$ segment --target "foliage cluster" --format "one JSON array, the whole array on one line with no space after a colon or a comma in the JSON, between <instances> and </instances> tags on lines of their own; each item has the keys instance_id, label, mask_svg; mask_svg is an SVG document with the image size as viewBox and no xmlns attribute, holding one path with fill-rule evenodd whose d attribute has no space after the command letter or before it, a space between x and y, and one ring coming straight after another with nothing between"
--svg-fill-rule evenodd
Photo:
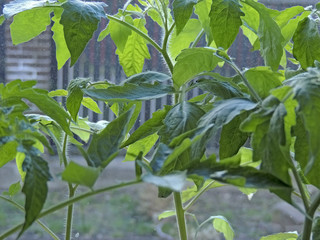
<instances>
[{"instance_id":1,"label":"foliage cluster","mask_svg":"<svg viewBox=\"0 0 320 240\"><path fill-rule=\"evenodd\" d=\"M33 87L37 82L16 80L6 85L0 85L0 144L0 167L15 159L21 175L22 191L25 195L25 222L0 235L1 240L19 230L20 237L34 221L63 207L67 207L66 239L71 239L73 204L86 197L144 181L155 184L159 187L159 198L174 194L175 210L163 213L160 218L176 215L181 240L188 239L185 218L190 208L206 190L227 184L235 185L250 194L261 188L268 189L285 201L296 207L305 214L304 230L299 235L292 233L281 233L260 239L291 239L314 240L319 239L319 220L313 216L320 203L320 147L320 128L317 123L320 113L320 38L318 28L319 3L313 7L295 6L281 11L273 10L254 0L175 0L171 3L167 0L147 0L129 1L114 15L107 14L108 7L105 3L76 0L49 1L45 0L15 0L5 6L0 22L13 18L10 28L13 44L19 44L28 41L44 31L53 20L53 39L56 45L56 55L59 69L70 59L71 66L75 64L103 17L109 20L107 27L100 33L99 42L109 34L117 47L116 53L128 78L117 85L107 81L93 82L89 79L73 79L66 90L60 89L50 92ZM66 200L48 209L42 209L48 192L47 182L51 179L48 165L41 153L44 147L51 151L48 137L54 142L64 169L60 178L68 184L70 197ZM93 187L100 174L117 155L121 149L126 149L126 160L135 162L136 180L99 189ZM243 70L239 69L227 52L241 29L252 45L253 50L259 50L266 65ZM149 120L129 134L139 114L143 101L159 98L171 94L175 103L155 112ZM82 105L96 112L100 111L95 101L104 101L117 117L114 121L93 123L78 116L79 109ZM144 60L150 58L148 45L155 48L163 58L170 74L143 70ZM199 229L208 222L212 222L215 229L223 233L226 240L234 240L234 233L227 219L222 216L213 216L199 225ZM87 167L72 161L66 155L68 142L76 144L87 163ZM162 28L163 36L160 43L149 36L145 21L154 21ZM219 153L208 155L206 145L220 129ZM226 77L214 72L215 67L229 64L235 71L234 77ZM25 114L28 107L25 100L35 104L43 114ZM198 87L206 92L190 100L186 98L188 91ZM11 186L3 199L8 201L19 190L20 183ZM76 195L76 189L80 184L90 189L87 193ZM66 96L66 106L62 106L54 100L56 96ZM187 178L193 181L194 187L183 191L184 182ZM293 194L298 195L303 203L302 209L292 198ZM311 197L307 185L313 185L318 191ZM152 158L147 160L146 154L156 145ZM47 226L43 226L53 237L57 239Z\"/></svg>"}]
</instances>

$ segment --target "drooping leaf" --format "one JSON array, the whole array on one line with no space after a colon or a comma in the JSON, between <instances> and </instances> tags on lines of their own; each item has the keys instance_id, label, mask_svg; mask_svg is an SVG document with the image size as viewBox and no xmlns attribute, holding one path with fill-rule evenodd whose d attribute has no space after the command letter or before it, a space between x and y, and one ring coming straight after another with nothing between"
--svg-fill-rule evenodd
<instances>
[{"instance_id":1,"label":"drooping leaf","mask_svg":"<svg viewBox=\"0 0 320 240\"><path fill-rule=\"evenodd\" d=\"M296 240L298 239L298 235L294 233L278 233L276 234L275 234L267 236L261 238L260 240Z\"/></svg>"},{"instance_id":2,"label":"drooping leaf","mask_svg":"<svg viewBox=\"0 0 320 240\"><path fill-rule=\"evenodd\" d=\"M238 0L216 0L212 2L210 14L210 23L211 31L213 35L213 38L217 46L217 47L221 47L225 49L228 49L234 41L239 31L240 26L242 25L241 16L244 16L244 14L241 10L241 6Z\"/></svg>"},{"instance_id":3,"label":"drooping leaf","mask_svg":"<svg viewBox=\"0 0 320 240\"><path fill-rule=\"evenodd\" d=\"M178 56L176 60L177 62L174 67L173 72L173 81L175 86L179 87L189 81L195 76L200 73L206 71L211 71L217 66L218 62L221 62L222 60L214 55L216 51L211 48L193 48L191 49L186 49L181 52Z\"/></svg>"},{"instance_id":4,"label":"drooping leaf","mask_svg":"<svg viewBox=\"0 0 320 240\"><path fill-rule=\"evenodd\" d=\"M37 106L42 112L50 117L56 121L66 133L70 135L72 134L69 128L67 120L70 119L68 114L58 103L48 96L48 92L45 90L33 88L25 86L23 85L27 84L34 83L33 81L22 82L21 80L15 80L6 85L9 89L10 87L10 91L6 91L2 96L4 98L13 98L20 99L24 98L28 100Z\"/></svg>"},{"instance_id":5,"label":"drooping leaf","mask_svg":"<svg viewBox=\"0 0 320 240\"><path fill-rule=\"evenodd\" d=\"M4 166L7 163L15 158L17 150L18 143L12 139L10 142L10 138L6 137L1 137L0 140L0 157L1 155L0 163L0 167Z\"/></svg>"},{"instance_id":6,"label":"drooping leaf","mask_svg":"<svg viewBox=\"0 0 320 240\"><path fill-rule=\"evenodd\" d=\"M83 94L82 89L86 88L87 85L90 80L91 79L83 78L78 78L76 79L72 79L69 84L68 87L68 94L66 104L66 106L71 116L75 122L77 121L77 117L83 98Z\"/></svg>"},{"instance_id":7,"label":"drooping leaf","mask_svg":"<svg viewBox=\"0 0 320 240\"><path fill-rule=\"evenodd\" d=\"M91 110L96 113L100 114L102 113L98 105L95 101L90 98L86 97L83 97L82 101L81 102L82 105L87 108Z\"/></svg>"},{"instance_id":8,"label":"drooping leaf","mask_svg":"<svg viewBox=\"0 0 320 240\"><path fill-rule=\"evenodd\" d=\"M214 228L219 232L223 233L224 236L226 240L233 240L235 235L234 231L229 222L225 217L221 216L214 216L213 225Z\"/></svg>"},{"instance_id":9,"label":"drooping leaf","mask_svg":"<svg viewBox=\"0 0 320 240\"><path fill-rule=\"evenodd\" d=\"M195 7L195 11L194 11L198 16L198 18L201 23L202 27L206 33L207 45L210 45L213 40L213 38L210 25L210 19L209 14L211 10L211 8L212 0L201 0L203 1L198 1L198 2Z\"/></svg>"},{"instance_id":10,"label":"drooping leaf","mask_svg":"<svg viewBox=\"0 0 320 240\"><path fill-rule=\"evenodd\" d=\"M149 59L150 57L149 51L145 39L135 32L131 32L133 33L127 39L125 47L122 52L117 49L116 53L119 57L120 63L126 75L129 76L143 72L142 71L145 59ZM135 27L142 31L142 32L147 33L147 29L145 27L146 22L145 19L134 19L133 23Z\"/></svg>"},{"instance_id":11,"label":"drooping leaf","mask_svg":"<svg viewBox=\"0 0 320 240\"><path fill-rule=\"evenodd\" d=\"M231 84L231 83L214 79L202 79L197 81L197 86L204 91L208 91L219 97L223 99L235 98L239 98L244 97L244 94L237 88Z\"/></svg>"},{"instance_id":12,"label":"drooping leaf","mask_svg":"<svg viewBox=\"0 0 320 240\"><path fill-rule=\"evenodd\" d=\"M219 146L219 155L220 159L222 159L230 157L236 154L243 145L244 145L248 138L248 134L243 132L239 129L240 125L244 119L248 116L247 112L245 112L237 116L227 124L223 126L220 137Z\"/></svg>"},{"instance_id":13,"label":"drooping leaf","mask_svg":"<svg viewBox=\"0 0 320 240\"><path fill-rule=\"evenodd\" d=\"M130 83L126 83L121 86L113 86L106 89L101 89L89 88L83 90L85 94L92 98L96 100L106 101L119 102L124 102L142 100L147 100L159 98L167 95L174 92L174 90L171 86L161 85L158 83L152 84L148 83L138 84L140 85Z\"/></svg>"},{"instance_id":14,"label":"drooping leaf","mask_svg":"<svg viewBox=\"0 0 320 240\"><path fill-rule=\"evenodd\" d=\"M173 139L181 134L193 129L197 127L197 122L204 113L204 111L196 105L192 103L186 102L182 102L171 109L166 116L163 122L165 126L160 130L159 134L161 137L161 142L165 143L165 144L169 145Z\"/></svg>"},{"instance_id":15,"label":"drooping leaf","mask_svg":"<svg viewBox=\"0 0 320 240\"><path fill-rule=\"evenodd\" d=\"M281 82L284 80L284 76L280 73L274 72L268 67L256 67L250 69L245 72L245 76L251 85L259 95L262 98L266 98L271 93L269 93L271 89L281 86Z\"/></svg>"},{"instance_id":16,"label":"drooping leaf","mask_svg":"<svg viewBox=\"0 0 320 240\"><path fill-rule=\"evenodd\" d=\"M10 18L15 15L25 11L30 10L34 8L40 8L46 6L47 3L49 3L45 0L16 0L4 5L3 13L6 19Z\"/></svg>"},{"instance_id":17,"label":"drooping leaf","mask_svg":"<svg viewBox=\"0 0 320 240\"><path fill-rule=\"evenodd\" d=\"M270 66L273 71L275 71L278 69L283 53L283 49L282 45L284 41L284 39L281 33L281 30L278 25L273 19L270 13L263 7L258 3L253 0L246 0L246 4L250 5L253 8L259 13L260 19L259 27L257 33L260 43L260 50L265 62L265 65Z\"/></svg>"},{"instance_id":18,"label":"drooping leaf","mask_svg":"<svg viewBox=\"0 0 320 240\"><path fill-rule=\"evenodd\" d=\"M198 126L199 124L199 127L207 126L211 124L214 124L214 128L217 129L224 125L229 123L233 119L244 111L248 111L254 109L257 105L257 104L247 99L238 98L234 98L232 99L224 100L217 103L215 107L210 111L205 114L199 121Z\"/></svg>"},{"instance_id":19,"label":"drooping leaf","mask_svg":"<svg viewBox=\"0 0 320 240\"><path fill-rule=\"evenodd\" d=\"M128 111L124 113L117 118L111 122L100 132L96 134L93 134L92 139L87 152L89 159L88 165L93 167L97 167L101 166L103 168L107 166L110 162L110 161L114 159L119 152L120 146L126 135L128 125L134 111L133 108Z\"/></svg>"},{"instance_id":20,"label":"drooping leaf","mask_svg":"<svg viewBox=\"0 0 320 240\"><path fill-rule=\"evenodd\" d=\"M97 28L100 19L106 17L104 10L106 4L102 2L85 2L78 0L72 0L62 3L63 11L60 22L63 26L65 39L69 50L71 55L71 66L75 64L75 63L80 56L88 42L91 38L94 32Z\"/></svg>"},{"instance_id":21,"label":"drooping leaf","mask_svg":"<svg viewBox=\"0 0 320 240\"><path fill-rule=\"evenodd\" d=\"M318 24L312 19L307 17L301 21L300 21L292 39L294 43L293 48L293 54L295 58L299 61L303 69L308 69L306 68L314 66L314 60L320 61L320 36L318 28Z\"/></svg>"},{"instance_id":22,"label":"drooping leaf","mask_svg":"<svg viewBox=\"0 0 320 240\"><path fill-rule=\"evenodd\" d=\"M163 176L159 176L153 175L150 173L148 173L142 176L142 179L144 182L151 183L159 187L161 187L172 190L173 191L178 192L182 191L183 188L186 182L186 172L178 172L170 174Z\"/></svg>"},{"instance_id":23,"label":"drooping leaf","mask_svg":"<svg viewBox=\"0 0 320 240\"><path fill-rule=\"evenodd\" d=\"M65 39L63 26L64 25L60 24L61 17L63 10L62 8L55 8L54 11L54 15L51 20L55 22L54 23L51 29L53 33L52 39L54 40L56 48L56 57L57 61L58 69L61 69L62 67L70 57L71 56Z\"/></svg>"},{"instance_id":24,"label":"drooping leaf","mask_svg":"<svg viewBox=\"0 0 320 240\"><path fill-rule=\"evenodd\" d=\"M117 49L121 52L123 52L125 48L127 41L129 37L132 33L131 29L122 24L110 19L108 26L108 30L113 41L117 47ZM134 25L133 20L131 16L123 16L123 21L124 21L131 24L132 25Z\"/></svg>"},{"instance_id":25,"label":"drooping leaf","mask_svg":"<svg viewBox=\"0 0 320 240\"><path fill-rule=\"evenodd\" d=\"M34 222L41 211L45 202L47 195L48 189L47 182L52 178L49 172L49 168L47 162L38 155L36 150L27 142L23 147L25 154L25 158L23 163L23 167L26 172L26 174L22 191L26 195L25 210L25 221L23 226L19 234L19 236Z\"/></svg>"},{"instance_id":26,"label":"drooping leaf","mask_svg":"<svg viewBox=\"0 0 320 240\"><path fill-rule=\"evenodd\" d=\"M144 138L155 133L160 130L160 129L163 125L163 121L171 107L172 106L165 106L164 109L161 109L153 113L151 118L144 122L137 130L133 132L127 141L121 146L122 148L132 144L139 140Z\"/></svg>"},{"instance_id":27,"label":"drooping leaf","mask_svg":"<svg viewBox=\"0 0 320 240\"><path fill-rule=\"evenodd\" d=\"M197 2L197 0L174 0L172 4L174 17L175 19L176 26L177 32L175 33L179 34L183 29L190 18L192 14L193 8L193 7Z\"/></svg>"},{"instance_id":28,"label":"drooping leaf","mask_svg":"<svg viewBox=\"0 0 320 240\"><path fill-rule=\"evenodd\" d=\"M62 172L61 176L63 180L68 182L77 184L85 186L92 188L100 174L101 170L102 169L88 166L83 166L76 163L72 161L71 160L66 169Z\"/></svg>"},{"instance_id":29,"label":"drooping leaf","mask_svg":"<svg viewBox=\"0 0 320 240\"><path fill-rule=\"evenodd\" d=\"M26 42L37 36L42 32L46 30L47 26L51 23L50 13L52 12L52 8L36 8L25 11L18 14L14 16L14 20L10 26L11 32L11 36L13 44L16 45L21 43ZM28 29L28 31L24 30Z\"/></svg>"},{"instance_id":30,"label":"drooping leaf","mask_svg":"<svg viewBox=\"0 0 320 240\"><path fill-rule=\"evenodd\" d=\"M144 83L167 82L165 81L171 80L171 77L166 74L158 72L151 71L147 71L145 72L144 72L133 75L127 79L126 78L125 83L139 84Z\"/></svg>"},{"instance_id":31,"label":"drooping leaf","mask_svg":"<svg viewBox=\"0 0 320 240\"><path fill-rule=\"evenodd\" d=\"M156 134L152 134L142 139L137 141L129 146L126 156L124 161L133 161L136 159L140 152L142 152L142 157L146 155L151 149L155 144L158 139L158 135Z\"/></svg>"},{"instance_id":32,"label":"drooping leaf","mask_svg":"<svg viewBox=\"0 0 320 240\"><path fill-rule=\"evenodd\" d=\"M319 94L320 89L319 78L319 69L309 69L309 71L304 73L299 74L290 79L287 80L286 83L292 86L295 100L296 99L299 104L297 110L298 113L301 117L304 127L300 129L302 132L296 140L300 142L299 138L307 140L309 153L307 158L304 156L298 158L302 167L305 171L308 179L311 183L317 186L320 186L320 182L316 174L319 170L320 165L319 162L320 157L319 140L320 128L317 122L318 117L320 113ZM306 133L303 133L303 129L305 129Z\"/></svg>"},{"instance_id":33,"label":"drooping leaf","mask_svg":"<svg viewBox=\"0 0 320 240\"><path fill-rule=\"evenodd\" d=\"M199 33L202 29L202 27L198 19L190 19L185 26L183 31L178 35L176 33L176 28L174 29L172 34L170 36L168 46L168 50L169 54L172 59L175 59L180 52L184 49L188 48L190 45L196 38Z\"/></svg>"}]
</instances>

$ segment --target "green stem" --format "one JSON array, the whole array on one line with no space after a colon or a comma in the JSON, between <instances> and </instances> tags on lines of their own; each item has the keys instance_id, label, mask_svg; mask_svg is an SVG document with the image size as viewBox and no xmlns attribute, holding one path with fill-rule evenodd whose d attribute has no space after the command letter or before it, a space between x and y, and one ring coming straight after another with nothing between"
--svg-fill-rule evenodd
<instances>
[{"instance_id":1,"label":"green stem","mask_svg":"<svg viewBox=\"0 0 320 240\"><path fill-rule=\"evenodd\" d=\"M185 216L185 212L183 208L182 202L181 193L177 192L174 192L174 200L176 212L177 225L178 227L180 240L186 240L188 239L187 234L187 230Z\"/></svg>"},{"instance_id":2,"label":"green stem","mask_svg":"<svg viewBox=\"0 0 320 240\"><path fill-rule=\"evenodd\" d=\"M77 130L88 133L92 134L95 132L87 129L85 129L80 127L70 126L71 129Z\"/></svg>"},{"instance_id":3,"label":"green stem","mask_svg":"<svg viewBox=\"0 0 320 240\"><path fill-rule=\"evenodd\" d=\"M65 240L70 240L72 237L72 232L73 216L74 204L70 204L68 207L67 212L66 224L65 235ZM73 187L71 183L68 183L69 193L69 199L73 198L75 194L76 187Z\"/></svg>"},{"instance_id":4,"label":"green stem","mask_svg":"<svg viewBox=\"0 0 320 240\"><path fill-rule=\"evenodd\" d=\"M199 199L201 195L207 191L215 182L213 179L208 185L201 189L197 195L187 204L188 205L184 207L184 210L185 212L189 210L197 200L198 199Z\"/></svg>"},{"instance_id":5,"label":"green stem","mask_svg":"<svg viewBox=\"0 0 320 240\"><path fill-rule=\"evenodd\" d=\"M236 65L237 64L235 64L231 61L227 61L238 74L240 76L244 83L248 88L250 92L256 100L256 101L261 102L262 102L262 100L258 94L255 90L251 85L244 75Z\"/></svg>"},{"instance_id":6,"label":"green stem","mask_svg":"<svg viewBox=\"0 0 320 240\"><path fill-rule=\"evenodd\" d=\"M40 220L36 220L36 221L50 236L55 240L60 240L60 238L48 227L41 221ZM0 198L6 201L14 206L23 212L25 212L24 208L23 207L23 206L12 200L2 196L0 196Z\"/></svg>"},{"instance_id":7,"label":"green stem","mask_svg":"<svg viewBox=\"0 0 320 240\"><path fill-rule=\"evenodd\" d=\"M309 209L309 201L307 195L305 191L306 191L303 185L303 183L301 179L297 170L293 164L293 161L292 164L292 172L296 182L302 199L306 213Z\"/></svg>"},{"instance_id":8,"label":"green stem","mask_svg":"<svg viewBox=\"0 0 320 240\"><path fill-rule=\"evenodd\" d=\"M176 24L171 24L173 25L169 28L171 29L167 29L167 27L165 27L165 35L163 41L162 48L160 52L163 56L166 62L171 73L173 72L173 64L169 55L168 54L167 49L169 37L175 25Z\"/></svg>"},{"instance_id":9,"label":"green stem","mask_svg":"<svg viewBox=\"0 0 320 240\"><path fill-rule=\"evenodd\" d=\"M320 190L315 197L316 198L312 201L310 206L307 212L307 216L305 218L304 226L301 240L310 240L312 230L313 220L313 219L315 212L319 206L320 204Z\"/></svg>"},{"instance_id":10,"label":"green stem","mask_svg":"<svg viewBox=\"0 0 320 240\"><path fill-rule=\"evenodd\" d=\"M196 38L191 45L190 48L192 48L196 47L200 40L204 34L205 32L203 28L199 33Z\"/></svg>"},{"instance_id":11,"label":"green stem","mask_svg":"<svg viewBox=\"0 0 320 240\"><path fill-rule=\"evenodd\" d=\"M61 209L77 202L84 199L101 193L110 191L124 187L133 185L143 182L141 181L143 180L140 179L136 180L111 186L84 193L75 197L73 197L55 205L40 213L37 217L37 219L41 218ZM1 235L0 234L0 239L4 239L9 236L21 229L23 225L23 223L20 224L10 229L6 232Z\"/></svg>"}]
</instances>

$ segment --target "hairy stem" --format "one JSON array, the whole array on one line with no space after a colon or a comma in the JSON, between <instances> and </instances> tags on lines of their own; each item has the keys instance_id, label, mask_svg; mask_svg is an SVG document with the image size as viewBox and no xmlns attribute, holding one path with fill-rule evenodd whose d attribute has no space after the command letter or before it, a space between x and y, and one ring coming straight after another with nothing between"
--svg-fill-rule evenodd
<instances>
[{"instance_id":1,"label":"hairy stem","mask_svg":"<svg viewBox=\"0 0 320 240\"><path fill-rule=\"evenodd\" d=\"M143 180L139 179L138 180L134 180L132 181L119 184L103 188L102 188L92 191L87 192L74 197L68 199L49 208L40 213L37 217L37 219L41 218L61 209L91 196L121 188L128 186L134 185L143 182L141 181ZM23 225L23 223L22 223L10 229L6 232L1 235L0 234L0 239L4 239L21 229Z\"/></svg>"},{"instance_id":2,"label":"hairy stem","mask_svg":"<svg viewBox=\"0 0 320 240\"><path fill-rule=\"evenodd\" d=\"M319 191L312 202L311 203L309 208L307 212L307 216L305 218L304 226L301 240L310 240L312 230L313 220L315 212L319 206L320 204L320 191Z\"/></svg>"},{"instance_id":3,"label":"hairy stem","mask_svg":"<svg viewBox=\"0 0 320 240\"><path fill-rule=\"evenodd\" d=\"M65 240L70 240L72 238L72 234L73 216L74 204L70 204L67 209L66 227L65 228ZM72 187L74 186L70 183L68 183L69 193L69 199L73 198L75 194L76 187Z\"/></svg>"},{"instance_id":4,"label":"hairy stem","mask_svg":"<svg viewBox=\"0 0 320 240\"><path fill-rule=\"evenodd\" d=\"M180 240L186 240L188 239L187 234L187 230L185 216L185 212L183 208L181 194L180 192L174 192L174 200L176 212L177 225L178 227Z\"/></svg>"},{"instance_id":5,"label":"hairy stem","mask_svg":"<svg viewBox=\"0 0 320 240\"><path fill-rule=\"evenodd\" d=\"M45 231L55 240L59 240L61 239L57 236L56 235L52 230L41 221L40 220L36 220L36 221L44 230ZM2 199L6 201L14 206L23 212L25 212L24 207L19 204L16 202L12 200L2 196L0 196L0 199Z\"/></svg>"},{"instance_id":6,"label":"hairy stem","mask_svg":"<svg viewBox=\"0 0 320 240\"><path fill-rule=\"evenodd\" d=\"M204 34L205 32L203 28L199 33L196 38L192 43L190 47L191 48L192 48L196 47L200 40Z\"/></svg>"}]
</instances>

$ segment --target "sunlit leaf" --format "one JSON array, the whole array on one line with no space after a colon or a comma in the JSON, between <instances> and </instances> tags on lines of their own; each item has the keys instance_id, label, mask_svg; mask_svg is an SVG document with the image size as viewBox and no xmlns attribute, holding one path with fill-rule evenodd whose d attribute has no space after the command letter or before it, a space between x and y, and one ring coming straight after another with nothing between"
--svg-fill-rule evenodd
<instances>
[{"instance_id":1,"label":"sunlit leaf","mask_svg":"<svg viewBox=\"0 0 320 240\"><path fill-rule=\"evenodd\" d=\"M191 17L193 9L193 7L197 2L197 0L174 0L172 4L174 16L176 24L177 32L175 33L179 34L182 31L190 17Z\"/></svg>"}]
</instances>

